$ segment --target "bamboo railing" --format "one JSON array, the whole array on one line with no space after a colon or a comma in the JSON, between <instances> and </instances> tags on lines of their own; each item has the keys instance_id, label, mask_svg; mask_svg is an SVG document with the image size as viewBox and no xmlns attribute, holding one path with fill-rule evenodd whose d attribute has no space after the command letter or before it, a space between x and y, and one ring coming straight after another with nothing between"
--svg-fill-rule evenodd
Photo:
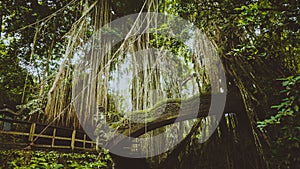
<instances>
[{"instance_id":1,"label":"bamboo railing","mask_svg":"<svg viewBox=\"0 0 300 169\"><path fill-rule=\"evenodd\" d=\"M0 146L8 147L23 146L25 147L30 144L34 148L58 149L62 149L76 151L97 151L96 143L90 139L88 137L83 131L69 128L53 126L48 126L44 124L35 123L26 121L14 120L10 119L0 118ZM4 127L4 125L9 126L8 129ZM47 126L46 130L43 129ZM36 139L34 138L39 137Z\"/></svg>"}]
</instances>

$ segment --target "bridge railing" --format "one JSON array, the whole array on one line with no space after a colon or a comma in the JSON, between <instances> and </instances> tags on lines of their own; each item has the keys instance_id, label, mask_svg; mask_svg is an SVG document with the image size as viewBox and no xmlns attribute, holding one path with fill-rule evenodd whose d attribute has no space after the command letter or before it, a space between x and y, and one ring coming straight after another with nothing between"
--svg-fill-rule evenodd
<instances>
[{"instance_id":1,"label":"bridge railing","mask_svg":"<svg viewBox=\"0 0 300 169\"><path fill-rule=\"evenodd\" d=\"M3 118L0 118L0 146L7 147L23 146L25 147L33 141L32 147L35 148L58 149L86 151L96 151L96 143L90 139L88 137L83 131L69 128L53 126L49 126L45 129L47 125L25 121L16 120ZM39 138L35 140L36 136Z\"/></svg>"}]
</instances>

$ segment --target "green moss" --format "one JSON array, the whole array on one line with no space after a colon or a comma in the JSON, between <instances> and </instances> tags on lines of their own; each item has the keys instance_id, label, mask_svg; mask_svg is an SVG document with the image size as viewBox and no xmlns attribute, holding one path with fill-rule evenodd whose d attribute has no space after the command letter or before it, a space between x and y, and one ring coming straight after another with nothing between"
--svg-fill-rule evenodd
<instances>
[{"instance_id":1,"label":"green moss","mask_svg":"<svg viewBox=\"0 0 300 169\"><path fill-rule=\"evenodd\" d=\"M130 117L131 116L135 116L139 114L143 114L147 113L152 112L159 108L163 105L165 105L173 103L178 103L178 106L184 102L188 102L198 97L200 97L200 95L196 95L188 98L183 99L181 98L168 98L161 101L157 103L152 107L144 110L139 110L131 112L127 115Z\"/></svg>"}]
</instances>

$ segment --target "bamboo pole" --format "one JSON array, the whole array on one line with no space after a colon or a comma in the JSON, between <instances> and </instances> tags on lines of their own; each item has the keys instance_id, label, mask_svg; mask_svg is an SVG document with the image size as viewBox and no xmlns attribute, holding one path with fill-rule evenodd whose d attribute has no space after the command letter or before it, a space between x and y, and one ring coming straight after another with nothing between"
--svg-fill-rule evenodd
<instances>
[{"instance_id":1,"label":"bamboo pole","mask_svg":"<svg viewBox=\"0 0 300 169\"><path fill-rule=\"evenodd\" d=\"M33 139L35 133L36 123L32 123L30 129L29 138L28 139L30 142L34 140Z\"/></svg>"},{"instance_id":2,"label":"bamboo pole","mask_svg":"<svg viewBox=\"0 0 300 169\"><path fill-rule=\"evenodd\" d=\"M83 145L84 150L86 146L86 134L84 134Z\"/></svg>"},{"instance_id":3,"label":"bamboo pole","mask_svg":"<svg viewBox=\"0 0 300 169\"><path fill-rule=\"evenodd\" d=\"M96 149L98 152L99 148L99 136L97 136L96 139Z\"/></svg>"},{"instance_id":4,"label":"bamboo pole","mask_svg":"<svg viewBox=\"0 0 300 169\"><path fill-rule=\"evenodd\" d=\"M52 143L51 146L54 147L55 145L55 140L56 132L56 128L54 128L53 131L52 139Z\"/></svg>"},{"instance_id":5,"label":"bamboo pole","mask_svg":"<svg viewBox=\"0 0 300 169\"><path fill-rule=\"evenodd\" d=\"M75 140L76 134L76 130L73 130L72 135L71 145L71 149L74 150L75 146Z\"/></svg>"}]
</instances>

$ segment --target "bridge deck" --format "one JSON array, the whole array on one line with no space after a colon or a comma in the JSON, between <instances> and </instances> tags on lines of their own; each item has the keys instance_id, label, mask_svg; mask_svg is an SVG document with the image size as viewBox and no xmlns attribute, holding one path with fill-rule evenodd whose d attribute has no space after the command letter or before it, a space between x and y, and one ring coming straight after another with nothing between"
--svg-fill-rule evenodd
<instances>
[{"instance_id":1,"label":"bridge deck","mask_svg":"<svg viewBox=\"0 0 300 169\"><path fill-rule=\"evenodd\" d=\"M209 114L214 116L217 111L238 113L239 112L244 111L243 102L238 92L232 92L227 95L221 94L212 94L208 93L182 100L180 99L171 99L161 102L150 109L141 111L132 112L126 117L131 120L125 123L123 118L123 120L114 124L120 134L116 134L107 142L108 148L120 145L127 141L124 136L136 138L148 132L167 125L187 120L195 119L208 116L208 112L212 112ZM9 145L15 146L17 145L26 147L26 145L30 145L34 148L46 148L71 150L96 151L97 149L96 142L90 140L86 134L82 131L54 126L48 126L43 124L0 118L0 143L2 146ZM221 100L227 98L224 106L219 105L212 107L213 102L222 103ZM13 141L4 139L14 137ZM46 130L43 129L47 126Z\"/></svg>"}]
</instances>

